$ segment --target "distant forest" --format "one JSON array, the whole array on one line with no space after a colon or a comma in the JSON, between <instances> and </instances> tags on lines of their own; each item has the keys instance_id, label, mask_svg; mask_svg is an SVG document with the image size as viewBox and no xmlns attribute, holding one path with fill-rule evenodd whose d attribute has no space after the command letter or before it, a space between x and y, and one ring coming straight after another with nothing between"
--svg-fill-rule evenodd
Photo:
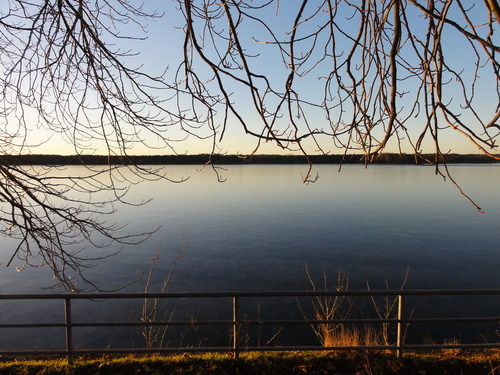
<instances>
[{"instance_id":1,"label":"distant forest","mask_svg":"<svg viewBox=\"0 0 500 375\"><path fill-rule=\"evenodd\" d=\"M250 157L243 157L239 155L218 155L199 154L195 155L151 155L120 157L116 156L92 155L65 156L59 155L22 155L16 156L0 155L0 163L4 165L106 165L132 164L145 165L180 165L185 164L202 165L210 161L214 164L228 165L241 164L307 164L307 159L301 155L254 155ZM416 156L411 154L403 154L389 153L378 156L372 163L377 164L432 164L436 158L434 154ZM310 155L309 160L314 164L365 164L362 155ZM497 163L498 161L482 154L447 154L444 159L448 163Z\"/></svg>"}]
</instances>

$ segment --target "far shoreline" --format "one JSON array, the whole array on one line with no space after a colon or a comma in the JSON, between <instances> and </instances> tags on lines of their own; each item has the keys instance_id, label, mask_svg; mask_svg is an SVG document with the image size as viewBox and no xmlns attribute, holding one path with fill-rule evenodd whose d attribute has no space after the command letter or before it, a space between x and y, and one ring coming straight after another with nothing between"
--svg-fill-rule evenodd
<instances>
[{"instance_id":1,"label":"far shoreline","mask_svg":"<svg viewBox=\"0 0 500 375\"><path fill-rule=\"evenodd\" d=\"M262 154L249 156L222 154L164 155L133 155L121 157L117 156L95 155L64 155L30 154L28 155L0 155L0 164L7 165L51 165L55 166L68 165L201 165L209 163L223 165L264 164L306 164L310 163L315 164L366 164L365 160L362 154L344 155L309 155L306 159L305 155L290 155ZM374 159L370 164L403 164L424 165L435 164L435 154L422 154L417 156L413 154L384 153ZM484 154L447 154L443 156L445 162L451 164L494 164L500 162ZM440 159L439 164L444 163Z\"/></svg>"}]
</instances>

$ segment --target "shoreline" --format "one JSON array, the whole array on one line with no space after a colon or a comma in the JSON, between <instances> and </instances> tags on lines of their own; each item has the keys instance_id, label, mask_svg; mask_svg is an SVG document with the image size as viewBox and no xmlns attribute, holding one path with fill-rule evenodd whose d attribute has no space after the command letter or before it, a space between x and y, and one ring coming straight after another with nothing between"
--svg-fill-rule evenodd
<instances>
[{"instance_id":1,"label":"shoreline","mask_svg":"<svg viewBox=\"0 0 500 375\"><path fill-rule=\"evenodd\" d=\"M204 154L182 155L141 155L119 156L95 155L63 155L30 154L26 155L0 155L0 164L7 165L116 165L194 165L216 164L223 165L266 164L290 164L302 165L309 163L304 155L288 155L262 154L246 157L239 155ZM393 164L426 165L435 164L435 154L423 154L419 155L388 153L381 155L367 164ZM364 155L357 154L353 155L308 155L310 163L315 164L365 164ZM446 154L445 162L451 164L495 164L500 162L484 154Z\"/></svg>"}]
</instances>

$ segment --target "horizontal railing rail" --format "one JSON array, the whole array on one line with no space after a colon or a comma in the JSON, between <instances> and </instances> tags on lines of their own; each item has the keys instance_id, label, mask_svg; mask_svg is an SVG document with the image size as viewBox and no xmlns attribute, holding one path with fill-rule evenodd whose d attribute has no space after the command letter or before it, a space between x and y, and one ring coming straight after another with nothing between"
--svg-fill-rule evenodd
<instances>
[{"instance_id":1,"label":"horizontal railing rail","mask_svg":"<svg viewBox=\"0 0 500 375\"><path fill-rule=\"evenodd\" d=\"M65 355L71 364L75 355L92 354L153 353L231 351L237 358L240 351L336 350L393 350L400 356L404 350L478 348L500 348L500 342L429 344L408 344L404 342L404 330L406 326L427 323L461 323L500 322L500 316L480 316L420 318L414 318L405 314L405 299L410 296L500 296L500 289L488 290L481 289L449 290L400 290L396 291L380 290L305 291L289 292L205 292L135 293L44 294L0 294L0 302L19 300L60 300L64 302L64 322L22 323L3 322L0 309L0 329L35 328L61 328L65 330L65 348L51 350L37 349L0 349L0 355L22 355L26 354L53 355ZM81 300L91 300L100 301L118 299L134 299L138 300L173 299L222 298L231 300L232 316L226 319L202 320L193 319L187 320L149 321L145 320L104 322L100 321L74 321L74 315L72 311L72 301ZM232 344L227 346L219 346L140 348L116 348L94 349L76 348L73 336L73 329L85 327L163 327L165 326L227 326L231 328ZM337 297L397 297L397 310L394 318L296 319L249 319L240 308L242 300L255 297L264 298L292 297L296 298ZM346 324L385 324L395 324L397 328L395 345L319 346L301 345L285 346L249 346L240 344L240 331L243 326Z\"/></svg>"}]
</instances>

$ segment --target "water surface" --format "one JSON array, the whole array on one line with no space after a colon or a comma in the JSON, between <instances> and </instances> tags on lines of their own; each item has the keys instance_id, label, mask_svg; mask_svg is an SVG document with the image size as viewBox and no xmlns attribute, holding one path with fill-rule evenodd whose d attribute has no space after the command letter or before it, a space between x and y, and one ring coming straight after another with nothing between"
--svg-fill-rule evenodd
<instances>
[{"instance_id":1,"label":"water surface","mask_svg":"<svg viewBox=\"0 0 500 375\"><path fill-rule=\"evenodd\" d=\"M117 214L106 219L128 224L127 230L134 232L162 227L146 244L127 247L117 256L102 262L88 274L111 285L128 283L147 270L159 244L162 254L162 267L165 271L183 239L186 257L177 265L177 273L185 278L174 287L179 290L287 290L301 288L306 264L313 273L324 271L335 276L339 269L348 275L352 287L364 287L367 280L375 287L384 286L386 280L398 284L409 273L407 288L500 288L497 270L500 265L499 233L500 203L497 197L497 183L500 177L500 167L496 165L454 165L450 168L454 178L485 212L481 214L460 194L453 184L434 174L432 167L410 166L369 166L345 165L339 173L338 166L317 165L318 181L312 184L301 184L299 175L307 170L305 166L263 165L231 166L221 173L227 182L219 183L210 168L197 173L193 166L166 166L166 174L174 178L191 176L187 182L176 184L166 181L147 182L133 187L128 197L133 202L152 197L154 201L142 207L120 206ZM19 273L13 268L0 268L0 284L3 292L38 292L41 287L51 285L50 272L45 269L30 269ZM12 249L12 240L2 239L1 260L5 262ZM142 288L140 282L131 288Z\"/></svg>"},{"instance_id":2,"label":"water surface","mask_svg":"<svg viewBox=\"0 0 500 375\"><path fill-rule=\"evenodd\" d=\"M116 256L102 261L87 273L87 278L103 281L106 287L123 286L147 274L158 247L162 253L153 277L152 290L157 292L182 241L186 257L178 262L173 276L178 282L169 286L168 291L277 290L303 290L308 287L305 272L307 266L312 277L321 280L324 272L335 288L338 272L347 275L350 289L367 289L367 282L372 289L399 289L407 276L406 289L499 288L500 247L499 243L500 203L497 192L500 170L499 165L452 165L449 170L461 187L485 212L481 214L462 196L453 184L436 175L431 167L379 165L369 166L345 165L340 173L337 166L317 166L318 180L312 184L302 184L300 175L306 171L306 166L272 165L231 166L221 172L227 182L219 183L210 168L197 173L193 166L166 166L166 174L172 178L191 177L185 183L177 184L166 181L147 182L132 187L128 199L135 203L153 197L153 202L141 207L123 205L118 207L118 213L106 220L129 224L126 230L139 232L161 227L147 243L126 247ZM43 288L52 285L50 270L43 268L27 269L21 272L4 265L0 268L0 293L61 292ZM26 319L37 322L62 320L62 307L53 302L35 306L12 302L0 307L1 321L14 322ZM440 298L419 304L414 316L467 313L477 306L482 308L480 314L497 316L499 301L474 301L470 304ZM104 346L130 342L134 345L141 341L140 333L116 329L103 333L90 327L74 333L82 346ZM110 309L103 303L91 306L78 302L74 307L76 321L84 319L90 314L97 314L97 319L130 318L133 314L130 306L120 305ZM2 334L0 348L33 347L34 331L8 331ZM202 305L177 306L176 317L191 316L193 308L217 318L227 309L212 302ZM35 343L39 347L61 347L65 341L63 331L53 329L41 332ZM0 262L9 258L14 244L11 239L2 239ZM289 302L278 301L266 309L272 312L289 311ZM128 291L144 291L144 277L124 289ZM475 329L459 329L461 337L478 335ZM228 338L226 333L217 336L225 345ZM495 327L488 326L487 333L494 335ZM114 245L109 251L119 250Z\"/></svg>"}]
</instances>

